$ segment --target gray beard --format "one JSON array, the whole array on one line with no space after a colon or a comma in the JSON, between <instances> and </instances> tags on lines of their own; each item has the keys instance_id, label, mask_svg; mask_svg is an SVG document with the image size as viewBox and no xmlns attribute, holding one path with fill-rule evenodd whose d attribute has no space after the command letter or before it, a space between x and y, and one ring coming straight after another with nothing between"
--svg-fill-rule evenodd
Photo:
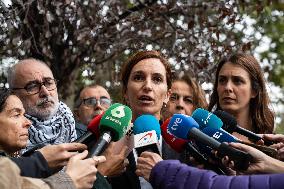
<instances>
[{"instance_id":1,"label":"gray beard","mask_svg":"<svg viewBox=\"0 0 284 189\"><path fill-rule=\"evenodd\" d=\"M41 109L37 107L39 106L32 106L28 104L24 104L26 105L25 110L26 108L26 113L32 116L42 120L47 120L54 116L56 113L59 107L59 103L58 98L51 98L54 104L53 106L48 108L49 109Z\"/></svg>"}]
</instances>

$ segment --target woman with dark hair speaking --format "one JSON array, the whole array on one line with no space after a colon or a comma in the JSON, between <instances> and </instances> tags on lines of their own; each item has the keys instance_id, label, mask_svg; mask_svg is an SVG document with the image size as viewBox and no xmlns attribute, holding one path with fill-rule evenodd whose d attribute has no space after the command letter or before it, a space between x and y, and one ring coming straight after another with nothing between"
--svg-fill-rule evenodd
<instances>
[{"instance_id":1,"label":"woman with dark hair speaking","mask_svg":"<svg viewBox=\"0 0 284 189\"><path fill-rule=\"evenodd\" d=\"M149 114L154 116L159 121L161 117L161 111L163 104L167 103L169 94L169 90L168 90L171 86L171 70L170 65L164 57L157 51L140 51L129 58L123 66L121 71L122 89L122 94L124 103L130 107L132 111L132 117L134 122L138 116L145 114ZM142 178L141 183L135 173L136 167L135 163L134 154L130 153L129 157L128 155L129 165L127 171L121 176L117 178L111 178L112 188L151 188L151 186L148 182L147 184Z\"/></svg>"}]
</instances>

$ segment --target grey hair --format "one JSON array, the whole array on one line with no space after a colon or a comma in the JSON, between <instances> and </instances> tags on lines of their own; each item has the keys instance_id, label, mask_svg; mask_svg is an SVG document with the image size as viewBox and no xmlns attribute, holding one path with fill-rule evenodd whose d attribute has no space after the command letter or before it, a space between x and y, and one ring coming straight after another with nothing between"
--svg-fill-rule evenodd
<instances>
[{"instance_id":1,"label":"grey hair","mask_svg":"<svg viewBox=\"0 0 284 189\"><path fill-rule=\"evenodd\" d=\"M22 64L28 61L32 61L37 62L45 66L49 69L50 69L48 65L44 62L38 59L32 58L29 58L21 60L19 62L15 64L8 68L7 81L9 85L9 89L10 88L13 86L16 75L16 69L17 65Z\"/></svg>"}]
</instances>

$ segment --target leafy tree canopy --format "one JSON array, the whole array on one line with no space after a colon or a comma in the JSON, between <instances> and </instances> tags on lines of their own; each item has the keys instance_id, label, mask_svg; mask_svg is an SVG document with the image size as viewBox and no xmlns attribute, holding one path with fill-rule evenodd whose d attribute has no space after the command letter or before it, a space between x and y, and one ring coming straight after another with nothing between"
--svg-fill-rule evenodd
<instances>
[{"instance_id":1,"label":"leafy tree canopy","mask_svg":"<svg viewBox=\"0 0 284 189\"><path fill-rule=\"evenodd\" d=\"M106 85L114 91L119 88L119 73L121 65L130 54L142 49L154 49L159 50L167 56L172 64L175 71L183 71L199 79L200 83L211 82L215 68L216 62L226 55L240 50L252 52L261 40L244 32L247 27L244 17L248 15L259 21L253 26L258 28L261 33L267 35L271 38L271 49L267 51L277 53L277 60L267 52L263 52L262 57L279 70L270 76L279 84L284 83L280 78L284 71L282 67L283 53L283 45L278 45L284 34L275 32L283 29L283 5L275 1L271 1L229 0L222 1L216 0L170 0L123 0L119 1L73 0L12 0L12 5L7 7L2 3L0 10L0 52L2 59L13 57L17 59L32 57L43 60L50 66L59 82L59 92L64 100L73 95L86 81L95 80L98 84ZM242 29L238 29L237 25L242 25ZM1 77L5 79L5 73L2 73ZM274 24L276 18L278 24ZM265 70L270 72L272 68ZM269 14L270 18L265 19ZM275 10L279 11L276 15Z\"/></svg>"}]
</instances>

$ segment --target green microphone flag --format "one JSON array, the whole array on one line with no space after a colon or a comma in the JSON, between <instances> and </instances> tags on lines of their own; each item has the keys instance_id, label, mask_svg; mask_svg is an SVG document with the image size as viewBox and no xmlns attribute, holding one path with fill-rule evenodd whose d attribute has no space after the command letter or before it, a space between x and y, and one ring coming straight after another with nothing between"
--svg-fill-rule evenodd
<instances>
[{"instance_id":1,"label":"green microphone flag","mask_svg":"<svg viewBox=\"0 0 284 189\"><path fill-rule=\"evenodd\" d=\"M112 139L113 141L117 141L122 137L125 135L128 130L129 129L132 118L132 112L130 108L129 107L119 103L115 103L107 110L106 111L101 119L99 128L101 133L105 131L111 131L112 135Z\"/></svg>"}]
</instances>

